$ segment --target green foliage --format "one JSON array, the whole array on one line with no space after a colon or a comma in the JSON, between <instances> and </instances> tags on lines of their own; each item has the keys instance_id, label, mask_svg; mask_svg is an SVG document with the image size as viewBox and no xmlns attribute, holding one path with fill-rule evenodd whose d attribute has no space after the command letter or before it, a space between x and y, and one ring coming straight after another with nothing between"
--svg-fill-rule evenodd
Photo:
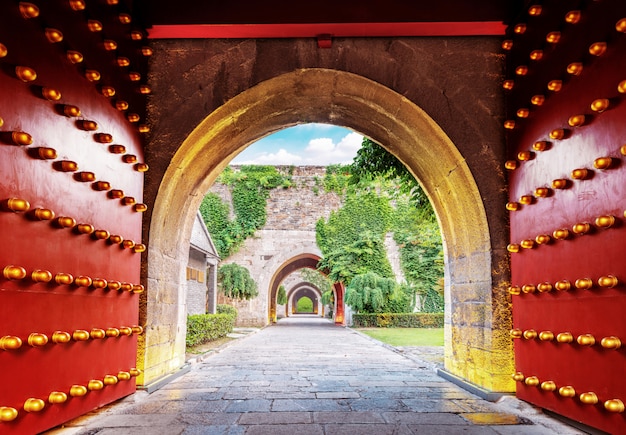
<instances>
[{"instance_id":1,"label":"green foliage","mask_svg":"<svg viewBox=\"0 0 626 435\"><path fill-rule=\"evenodd\" d=\"M218 304L216 307L216 313L221 314L227 314L232 316L236 319L238 313L236 308L230 305L224 304Z\"/></svg>"},{"instance_id":2,"label":"green foliage","mask_svg":"<svg viewBox=\"0 0 626 435\"><path fill-rule=\"evenodd\" d=\"M281 284L278 289L277 296L277 304L281 305L285 305L287 302L287 297L285 287Z\"/></svg>"},{"instance_id":3,"label":"green foliage","mask_svg":"<svg viewBox=\"0 0 626 435\"><path fill-rule=\"evenodd\" d=\"M399 201L396 207L396 217L393 227L395 241L401 246L400 255L401 265L408 283L420 296L421 305L417 307L419 311L428 312L442 312L444 308L443 293L443 253L442 242L439 228L430 207L415 208L412 202L406 201Z\"/></svg>"},{"instance_id":4,"label":"green foliage","mask_svg":"<svg viewBox=\"0 0 626 435\"><path fill-rule=\"evenodd\" d=\"M444 321L444 313L382 313L378 314L374 313L360 313L352 315L353 327L395 327L418 328L439 328L443 327Z\"/></svg>"},{"instance_id":5,"label":"green foliage","mask_svg":"<svg viewBox=\"0 0 626 435\"><path fill-rule=\"evenodd\" d=\"M220 175L218 181L230 187L235 218L234 220L229 220L229 206L220 199L218 195L211 193L206 195L200 207L202 216L221 257L226 258L234 253L239 248L246 238L251 236L266 223L266 205L270 190L280 186L287 188L291 187L291 178L283 175L273 166L263 166L252 165L241 167L237 172L228 166Z\"/></svg>"},{"instance_id":6,"label":"green foliage","mask_svg":"<svg viewBox=\"0 0 626 435\"><path fill-rule=\"evenodd\" d=\"M345 192L346 187L349 185L350 173L350 165L333 164L326 167L325 175L323 180L324 190L327 192L334 192L341 195Z\"/></svg>"},{"instance_id":7,"label":"green foliage","mask_svg":"<svg viewBox=\"0 0 626 435\"><path fill-rule=\"evenodd\" d=\"M328 252L324 256L318 263L318 267L322 270L327 271L329 279L334 282L341 282L349 284L354 277L370 272L376 273L385 277L393 276L392 270L386 255L385 247L382 237L377 237L369 231L364 231L359 238L352 243Z\"/></svg>"},{"instance_id":8,"label":"green foliage","mask_svg":"<svg viewBox=\"0 0 626 435\"><path fill-rule=\"evenodd\" d=\"M217 250L218 254L223 258L227 257L238 242L238 227L235 221L229 220L229 207L216 193L209 193L204 197L200 207L200 212Z\"/></svg>"},{"instance_id":9,"label":"green foliage","mask_svg":"<svg viewBox=\"0 0 626 435\"><path fill-rule=\"evenodd\" d=\"M237 264L232 263L221 266L218 270L218 285L224 295L233 299L244 300L248 300L257 296L258 294L256 282L251 277L248 269Z\"/></svg>"},{"instance_id":10,"label":"green foliage","mask_svg":"<svg viewBox=\"0 0 626 435\"><path fill-rule=\"evenodd\" d=\"M327 220L321 219L316 223L316 235L317 243L323 253L323 257L319 264L317 269L325 270L331 281L349 283L354 276L370 272L374 272L384 277L394 276L387 258L384 243L384 236L390 226L392 211L388 198L371 191L353 193L348 195L342 208L331 213Z\"/></svg>"},{"instance_id":11,"label":"green foliage","mask_svg":"<svg viewBox=\"0 0 626 435\"><path fill-rule=\"evenodd\" d=\"M298 300L296 304L296 312L299 313L312 313L313 311L313 303L311 299L308 297L304 296L299 299Z\"/></svg>"},{"instance_id":12,"label":"green foliage","mask_svg":"<svg viewBox=\"0 0 626 435\"><path fill-rule=\"evenodd\" d=\"M420 294L421 304L420 311L426 313L437 313L444 312L445 305L443 296L441 292L434 288L430 288L424 292Z\"/></svg>"},{"instance_id":13,"label":"green foliage","mask_svg":"<svg viewBox=\"0 0 626 435\"><path fill-rule=\"evenodd\" d=\"M364 138L362 146L357 152L350 169L352 176L350 180L350 184L361 184L377 177L381 177L389 180L398 179L397 187L403 193L409 195L417 206L430 203L417 181L405 165L394 156L379 145L368 138Z\"/></svg>"},{"instance_id":14,"label":"green foliage","mask_svg":"<svg viewBox=\"0 0 626 435\"><path fill-rule=\"evenodd\" d=\"M395 280L391 278L384 278L373 272L368 272L353 277L346 289L345 299L345 303L351 307L355 312L361 313L365 312L370 313L378 313L383 312L387 302L395 297L397 288Z\"/></svg>"},{"instance_id":15,"label":"green foliage","mask_svg":"<svg viewBox=\"0 0 626 435\"><path fill-rule=\"evenodd\" d=\"M358 185L370 182L376 177L383 177L393 183L399 192L406 194L394 196L396 206L392 221L392 229L396 243L400 246L401 266L410 288L421 296L419 310L427 312L443 312L443 251L441 237L435 214L427 197L414 177L400 161L377 144L369 139L365 139L352 164L350 183Z\"/></svg>"},{"instance_id":16,"label":"green foliage","mask_svg":"<svg viewBox=\"0 0 626 435\"><path fill-rule=\"evenodd\" d=\"M300 271L303 281L311 283L314 286L321 291L322 294L321 301L323 305L328 305L332 306L334 301L334 296L332 283L328 277L317 270L313 269L305 268Z\"/></svg>"},{"instance_id":17,"label":"green foliage","mask_svg":"<svg viewBox=\"0 0 626 435\"><path fill-rule=\"evenodd\" d=\"M232 332L237 315L237 311L232 307L226 312L220 312L220 307L218 304L218 313L214 314L188 315L187 320L187 325L186 346L189 347L201 344L223 337Z\"/></svg>"}]
</instances>

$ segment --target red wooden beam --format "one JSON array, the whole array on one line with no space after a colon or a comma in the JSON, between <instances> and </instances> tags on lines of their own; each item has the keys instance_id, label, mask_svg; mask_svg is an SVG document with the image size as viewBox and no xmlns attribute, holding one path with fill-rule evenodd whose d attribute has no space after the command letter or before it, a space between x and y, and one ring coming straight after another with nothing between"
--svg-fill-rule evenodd
<instances>
[{"instance_id":1,"label":"red wooden beam","mask_svg":"<svg viewBox=\"0 0 626 435\"><path fill-rule=\"evenodd\" d=\"M189 25L154 25L148 32L151 39L222 38L297 38L316 37L320 35L329 35L333 37L400 37L423 36L497 36L504 35L506 25L501 22L489 21L485 22L427 22L361 23L309 23L287 24L238 24L216 25L193 24Z\"/></svg>"}]
</instances>

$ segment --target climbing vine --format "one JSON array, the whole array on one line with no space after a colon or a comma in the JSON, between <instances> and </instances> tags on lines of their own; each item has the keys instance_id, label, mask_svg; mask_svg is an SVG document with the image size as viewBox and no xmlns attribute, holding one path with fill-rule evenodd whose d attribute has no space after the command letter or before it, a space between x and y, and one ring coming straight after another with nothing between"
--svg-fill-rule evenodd
<instances>
[{"instance_id":1,"label":"climbing vine","mask_svg":"<svg viewBox=\"0 0 626 435\"><path fill-rule=\"evenodd\" d=\"M342 282L348 285L354 276L368 272L374 272L383 277L392 277L393 273L385 252L384 237L391 224L392 210L388 197L369 191L362 192L357 191L348 195L342 208L331 213L327 220L321 218L316 225L316 237L317 243L323 255L318 267L326 272L331 280L335 282Z\"/></svg>"},{"instance_id":2,"label":"climbing vine","mask_svg":"<svg viewBox=\"0 0 626 435\"><path fill-rule=\"evenodd\" d=\"M330 216L327 221L321 220L317 223L317 242L324 256L318 265L325 270L333 281L344 282L349 288L353 279L364 274L373 272L386 279L393 276L386 255L383 239L386 232L391 231L400 249L400 264L407 282L389 294L383 307L364 304L361 309L379 310L383 308L387 312L399 312L416 310L426 312L442 312L444 308L443 291L443 253L441 236L433 209L425 194L410 172L397 159L371 140L365 138L362 147L352 165L348 167L338 165L328 168L324 181L325 190L345 194L345 206ZM382 289L372 290L372 295L379 295Z\"/></svg>"},{"instance_id":3,"label":"climbing vine","mask_svg":"<svg viewBox=\"0 0 626 435\"><path fill-rule=\"evenodd\" d=\"M325 192L334 192L340 195L344 194L349 184L351 167L348 165L335 164L333 165L328 165L325 169L325 175L323 180L323 184Z\"/></svg>"},{"instance_id":4,"label":"climbing vine","mask_svg":"<svg viewBox=\"0 0 626 435\"><path fill-rule=\"evenodd\" d=\"M420 297L418 302L417 309L423 312L443 312L444 307L443 288L443 251L440 231L429 203L420 208L416 208L413 201L406 199L402 201L397 201L394 223L392 227L395 241L400 247L400 256L401 266L408 283Z\"/></svg>"},{"instance_id":5,"label":"climbing vine","mask_svg":"<svg viewBox=\"0 0 626 435\"><path fill-rule=\"evenodd\" d=\"M267 200L270 190L280 186L286 188L291 187L291 176L281 174L274 166L243 165L237 171L230 167L226 168L218 178L218 182L226 185L231 189L234 220L229 219L229 206L213 193L206 194L200 207L200 211L220 256L226 258L236 252L245 240L265 225L267 216L266 209Z\"/></svg>"}]
</instances>

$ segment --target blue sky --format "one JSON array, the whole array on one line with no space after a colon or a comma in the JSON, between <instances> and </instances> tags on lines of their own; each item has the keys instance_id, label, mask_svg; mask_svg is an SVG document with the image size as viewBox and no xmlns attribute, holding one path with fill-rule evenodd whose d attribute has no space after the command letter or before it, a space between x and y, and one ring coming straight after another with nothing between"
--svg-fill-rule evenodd
<instances>
[{"instance_id":1,"label":"blue sky","mask_svg":"<svg viewBox=\"0 0 626 435\"><path fill-rule=\"evenodd\" d=\"M304 124L285 129L268 136L252 144L232 160L230 164L289 165L324 165L340 163L344 164L351 163L357 151L361 146L363 136L351 130L345 128L327 124Z\"/></svg>"}]
</instances>

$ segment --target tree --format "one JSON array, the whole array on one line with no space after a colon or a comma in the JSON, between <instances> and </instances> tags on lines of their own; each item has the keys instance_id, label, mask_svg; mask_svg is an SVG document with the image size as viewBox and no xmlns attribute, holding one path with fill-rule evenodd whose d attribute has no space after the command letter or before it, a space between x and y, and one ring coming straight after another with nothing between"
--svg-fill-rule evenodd
<instances>
[{"instance_id":1,"label":"tree","mask_svg":"<svg viewBox=\"0 0 626 435\"><path fill-rule=\"evenodd\" d=\"M385 311L388 301L394 297L397 289L397 284L392 278L384 278L373 272L368 272L354 277L346 289L345 300L346 304L358 313L377 313Z\"/></svg>"},{"instance_id":2,"label":"tree","mask_svg":"<svg viewBox=\"0 0 626 435\"><path fill-rule=\"evenodd\" d=\"M342 208L331 213L327 220L319 219L316 225L316 241L324 256L318 265L318 269L323 270L332 282L342 282L348 285L353 276L371 271L385 277L394 276L386 254L384 243L384 237L391 224L392 208L388 198L374 191L365 191L349 193Z\"/></svg>"},{"instance_id":3,"label":"tree","mask_svg":"<svg viewBox=\"0 0 626 435\"><path fill-rule=\"evenodd\" d=\"M258 295L256 282L252 278L247 268L233 263L221 266L218 270L218 285L224 295L230 298L240 300L250 300Z\"/></svg>"},{"instance_id":4,"label":"tree","mask_svg":"<svg viewBox=\"0 0 626 435\"><path fill-rule=\"evenodd\" d=\"M420 295L420 311L435 312L443 312L443 252L441 235L434 211L430 202L415 178L399 160L379 145L369 139L365 138L351 166L351 183L359 184L377 177L382 177L388 180L395 180L398 190L408 195L409 200L400 196L395 198L395 210L391 228L394 233L394 239L400 247L401 265L408 283L407 289Z\"/></svg>"},{"instance_id":5,"label":"tree","mask_svg":"<svg viewBox=\"0 0 626 435\"><path fill-rule=\"evenodd\" d=\"M277 298L277 304L281 305L285 305L287 302L287 297L285 287L281 284L278 289Z\"/></svg>"},{"instance_id":6,"label":"tree","mask_svg":"<svg viewBox=\"0 0 626 435\"><path fill-rule=\"evenodd\" d=\"M355 276L371 272L377 273L383 276L388 277L393 275L390 265L386 257L386 253L384 243L382 237L374 235L371 231L364 231L357 240L347 245L341 246L331 251L327 252L318 264L318 269L326 271L330 280L334 282L342 282L348 285Z\"/></svg>"},{"instance_id":7,"label":"tree","mask_svg":"<svg viewBox=\"0 0 626 435\"><path fill-rule=\"evenodd\" d=\"M429 204L429 200L411 172L407 169L405 165L394 156L378 144L371 140L364 137L361 148L357 152L350 169L351 174L350 183L357 184L365 182L379 176L388 179L398 179L398 186L401 192L409 195L418 207L421 205Z\"/></svg>"}]
</instances>

